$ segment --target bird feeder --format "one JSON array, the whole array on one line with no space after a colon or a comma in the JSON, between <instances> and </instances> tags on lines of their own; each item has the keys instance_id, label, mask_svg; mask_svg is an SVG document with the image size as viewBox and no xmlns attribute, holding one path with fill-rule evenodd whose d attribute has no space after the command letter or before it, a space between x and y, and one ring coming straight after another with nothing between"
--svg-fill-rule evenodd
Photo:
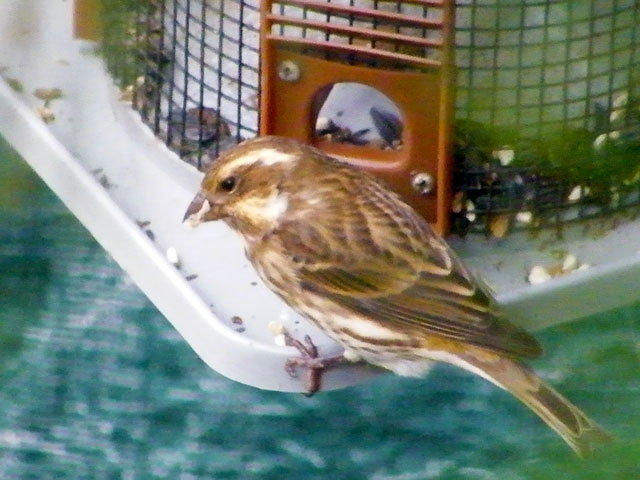
<instances>
[{"instance_id":1,"label":"bird feeder","mask_svg":"<svg viewBox=\"0 0 640 480\"><path fill-rule=\"evenodd\" d=\"M494 287L499 302L512 322L528 328L540 328L637 301L639 292L640 124L640 0L527 2L422 0L402 1L362 0L129 0L57 2L33 0L34 8L25 10L20 0L3 0L0 11L0 65L0 133L15 147L129 274L211 368L237 380L271 390L303 390L302 382L288 376L281 367L294 352L277 346L267 323L276 322L298 337L311 334L323 353L337 353L337 346L290 311L258 281L236 238L224 225L213 224L192 233L179 224L205 170L221 152L258 133L291 136L383 178L443 234L466 263ZM326 376L326 388L353 384L371 373L360 368L338 368ZM25 19L25 29L14 28L14 18Z\"/></svg>"}]
</instances>

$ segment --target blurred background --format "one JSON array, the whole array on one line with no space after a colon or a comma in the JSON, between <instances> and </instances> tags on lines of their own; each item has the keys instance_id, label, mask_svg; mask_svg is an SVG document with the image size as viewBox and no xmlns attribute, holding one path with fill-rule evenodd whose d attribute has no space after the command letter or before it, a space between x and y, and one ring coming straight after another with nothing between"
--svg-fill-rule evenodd
<instances>
[{"instance_id":1,"label":"blurred background","mask_svg":"<svg viewBox=\"0 0 640 480\"><path fill-rule=\"evenodd\" d=\"M127 276L16 154L0 139L0 479L72 478L77 479L304 479L337 478L382 480L447 479L640 479L640 305L627 307L537 333L547 354L534 363L535 369L616 436L616 441L600 448L594 458L580 461L557 436L514 399L480 379L443 365L422 381L385 375L363 385L307 398L301 395L262 391L235 383L208 369Z\"/></svg>"}]
</instances>

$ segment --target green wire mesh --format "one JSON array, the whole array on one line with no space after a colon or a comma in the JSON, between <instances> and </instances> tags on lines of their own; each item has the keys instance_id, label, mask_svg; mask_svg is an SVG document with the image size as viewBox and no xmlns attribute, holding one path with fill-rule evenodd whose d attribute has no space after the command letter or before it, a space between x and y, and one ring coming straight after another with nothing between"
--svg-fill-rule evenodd
<instances>
[{"instance_id":1,"label":"green wire mesh","mask_svg":"<svg viewBox=\"0 0 640 480\"><path fill-rule=\"evenodd\" d=\"M258 132L259 44L259 4L237 0L203 1L195 0L116 0L104 3L102 48L109 68L121 87L124 100L130 101L153 132L184 160L203 170L223 150L231 147L243 139L255 136Z\"/></svg>"},{"instance_id":2,"label":"green wire mesh","mask_svg":"<svg viewBox=\"0 0 640 480\"><path fill-rule=\"evenodd\" d=\"M454 129L453 231L458 234L479 233L500 238L517 229L559 228L568 221L609 215L640 203L640 0L457 0L456 5L456 118ZM120 25L128 25L123 37L122 27L108 28L103 41L112 72L154 133L187 161L204 170L220 151L258 133L259 75L259 0L114 0L103 11L106 22L120 14ZM332 0L337 4L392 10L410 2L369 0ZM354 21L346 17L326 19L340 23ZM106 48L111 41L116 48Z\"/></svg>"},{"instance_id":3,"label":"green wire mesh","mask_svg":"<svg viewBox=\"0 0 640 480\"><path fill-rule=\"evenodd\" d=\"M476 0L457 3L456 45L457 84L455 144L454 225L457 233L482 232L498 237L515 228L558 227L567 221L612 213L640 201L640 4L637 0L579 1L500 1Z\"/></svg>"}]
</instances>

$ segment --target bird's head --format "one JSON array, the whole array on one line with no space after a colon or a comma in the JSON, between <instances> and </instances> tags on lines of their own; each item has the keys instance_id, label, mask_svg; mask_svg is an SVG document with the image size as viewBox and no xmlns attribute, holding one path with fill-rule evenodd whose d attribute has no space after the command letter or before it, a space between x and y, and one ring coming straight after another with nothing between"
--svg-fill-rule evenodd
<instances>
[{"instance_id":1,"label":"bird's head","mask_svg":"<svg viewBox=\"0 0 640 480\"><path fill-rule=\"evenodd\" d=\"M234 148L225 152L217 159L206 173L199 192L188 207L184 217L185 223L194 227L203 222L219 220L224 220L245 236L261 235L276 227L280 218L289 209L289 196L283 186L292 175L292 171L302 156L301 145L297 142L283 138L266 136L246 141Z\"/></svg>"}]
</instances>

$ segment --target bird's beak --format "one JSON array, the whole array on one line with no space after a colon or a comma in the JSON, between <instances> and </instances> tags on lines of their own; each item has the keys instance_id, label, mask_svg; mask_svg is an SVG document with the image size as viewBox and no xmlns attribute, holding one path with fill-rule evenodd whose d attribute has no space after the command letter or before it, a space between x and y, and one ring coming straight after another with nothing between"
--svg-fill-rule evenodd
<instances>
[{"instance_id":1,"label":"bird's beak","mask_svg":"<svg viewBox=\"0 0 640 480\"><path fill-rule=\"evenodd\" d=\"M194 228L196 227L206 219L204 217L211 208L210 203L202 192L199 192L194 198L188 207L183 218L183 223Z\"/></svg>"}]
</instances>

